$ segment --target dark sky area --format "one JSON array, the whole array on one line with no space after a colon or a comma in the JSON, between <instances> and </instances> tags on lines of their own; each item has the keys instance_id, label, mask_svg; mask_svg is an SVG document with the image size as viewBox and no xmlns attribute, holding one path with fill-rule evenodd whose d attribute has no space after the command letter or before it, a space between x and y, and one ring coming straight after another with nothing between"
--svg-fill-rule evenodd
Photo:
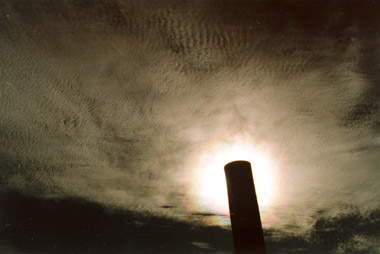
<instances>
[{"instance_id":1,"label":"dark sky area","mask_svg":"<svg viewBox=\"0 0 380 254\"><path fill-rule=\"evenodd\" d=\"M259 202L268 253L369 253L380 253L380 5L378 1L221 0L1 0L0 5L0 252L10 254L81 253L201 253L220 254L233 252L232 237L223 187L223 165L247 152L255 155L251 161Z\"/></svg>"}]
</instances>

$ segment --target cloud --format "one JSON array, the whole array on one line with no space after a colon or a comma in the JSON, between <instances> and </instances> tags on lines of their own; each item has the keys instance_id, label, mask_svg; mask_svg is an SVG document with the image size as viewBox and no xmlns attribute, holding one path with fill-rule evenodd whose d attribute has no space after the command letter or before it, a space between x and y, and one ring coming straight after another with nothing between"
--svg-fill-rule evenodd
<instances>
[{"instance_id":1,"label":"cloud","mask_svg":"<svg viewBox=\"0 0 380 254\"><path fill-rule=\"evenodd\" d=\"M231 231L215 227L208 227L197 224L180 222L176 220L154 216L148 213L138 213L128 210L112 209L81 199L68 198L64 199L41 199L12 193L2 194L0 211L2 220L0 225L1 245L8 250L16 248L14 253L38 253L59 252L92 253L96 252L109 253L123 253L127 252L140 253L213 253L217 252L230 253L232 249Z\"/></svg>"},{"instance_id":2,"label":"cloud","mask_svg":"<svg viewBox=\"0 0 380 254\"><path fill-rule=\"evenodd\" d=\"M185 1L176 7L165 1L137 2L109 1L80 2L72 1L50 3L41 0L28 5L22 1L5 1L0 4L3 19L0 28L4 35L0 41L2 62L6 63L1 66L1 183L3 191L13 190L41 197L79 197L103 204L140 212L148 211L154 214L185 220L200 212L185 206L191 202L187 188L194 179L184 178L186 165L200 144L219 136L227 137L243 133L270 147L275 158L278 192L271 211L280 218L278 228L289 221L308 229L316 220L310 216L327 207L330 216L337 216L347 204L358 206L362 212L373 210L378 206L379 127L378 114L379 77L377 5L368 4L324 3L289 1L272 3L262 1L233 3L226 1Z\"/></svg>"},{"instance_id":3,"label":"cloud","mask_svg":"<svg viewBox=\"0 0 380 254\"><path fill-rule=\"evenodd\" d=\"M336 254L341 253L376 253L378 250L378 245L379 231L377 230L379 222L378 216L379 212L378 208L365 213L361 213L358 208L352 207L349 212L333 216L326 216L323 211L314 214L316 221L307 233L300 230L298 234L293 232L297 232L296 228L290 230L285 227L279 230L268 230L265 232L266 236L266 242L269 253L332 253Z\"/></svg>"},{"instance_id":4,"label":"cloud","mask_svg":"<svg viewBox=\"0 0 380 254\"><path fill-rule=\"evenodd\" d=\"M81 253L91 253L95 251L118 253L132 252L137 253L206 253L232 253L232 232L228 229L189 222L181 222L177 220L153 215L149 212L141 213L123 209L117 209L78 198L50 199L40 198L12 193L2 193L0 214L2 219L0 225L1 247L10 253L47 253L53 251L61 251ZM374 253L378 251L379 227L379 208L361 214L358 208L352 207L346 212L335 216L329 216L324 210L314 214L316 221L306 233L301 228L291 224L281 228L266 228L264 232L267 251L272 254L279 253Z\"/></svg>"}]
</instances>

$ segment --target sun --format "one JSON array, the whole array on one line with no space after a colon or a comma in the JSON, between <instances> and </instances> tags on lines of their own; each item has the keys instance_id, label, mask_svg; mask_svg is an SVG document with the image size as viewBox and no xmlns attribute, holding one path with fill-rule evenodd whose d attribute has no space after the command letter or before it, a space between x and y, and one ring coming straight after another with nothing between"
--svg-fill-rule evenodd
<instances>
[{"instance_id":1,"label":"sun","mask_svg":"<svg viewBox=\"0 0 380 254\"><path fill-rule=\"evenodd\" d=\"M224 166L231 161L242 160L249 161L252 166L252 171L259 205L260 209L264 208L270 204L273 191L273 173L274 169L268 154L260 150L256 147L251 139L243 138L235 138L228 141L220 141L214 142L201 149L200 154L194 169L192 185L192 191L200 204L201 209L220 214L229 214L226 181L224 171Z\"/></svg>"}]
</instances>

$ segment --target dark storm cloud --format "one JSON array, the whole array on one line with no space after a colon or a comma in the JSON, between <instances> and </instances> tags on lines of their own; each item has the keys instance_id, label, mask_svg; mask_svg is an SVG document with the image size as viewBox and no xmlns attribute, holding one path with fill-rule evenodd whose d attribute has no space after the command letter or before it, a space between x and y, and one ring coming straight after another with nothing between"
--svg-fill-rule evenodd
<instances>
[{"instance_id":1,"label":"dark storm cloud","mask_svg":"<svg viewBox=\"0 0 380 254\"><path fill-rule=\"evenodd\" d=\"M243 132L267 143L275 144L279 162L277 198L274 207L282 221L274 229L275 234L284 231L286 236L270 238L272 246L288 247L288 253L318 253L318 246L340 253L376 250L377 233L369 234L366 228L377 223L372 217L378 209L380 155L379 117L379 58L380 4L375 1L114 1L32 1L10 0L0 2L0 76L0 178L1 190L32 194L38 204L41 197L80 198L101 204L140 212L137 217L127 214L131 221L147 220L143 212L182 220L212 217L213 213L185 209L183 203L190 204L186 187L190 180L182 175L189 155L197 145L214 136ZM340 216L342 205L356 205L361 212ZM340 228L345 218L351 218L356 229ZM193 238L195 245L206 250L212 243ZM306 230L311 232L309 238L294 236ZM329 207L323 220L316 212ZM172 220L156 218L159 223L175 224ZM328 238L329 232L340 235L340 240ZM143 230L155 232L162 230L150 226ZM120 232L130 235L125 228L118 228ZM48 210L44 203L40 210Z\"/></svg>"},{"instance_id":2,"label":"dark storm cloud","mask_svg":"<svg viewBox=\"0 0 380 254\"><path fill-rule=\"evenodd\" d=\"M199 225L184 223L161 217L152 216L148 213L136 213L132 211L108 209L98 204L90 203L80 199L41 199L15 194L8 194L2 196L0 213L2 217L0 228L1 243L6 246L17 246L22 254L30 251L40 253L124 253L158 253L230 253L232 249L232 242L230 231L216 227L208 227ZM199 248L195 243L206 242L208 248Z\"/></svg>"},{"instance_id":3,"label":"dark storm cloud","mask_svg":"<svg viewBox=\"0 0 380 254\"><path fill-rule=\"evenodd\" d=\"M0 215L3 217L0 226L1 242L3 246L18 246L14 253L125 253L179 253L230 253L232 249L231 231L217 227L209 227L191 223L180 222L162 217L153 216L148 212L142 213L105 207L95 203L90 203L82 199L73 198L67 199L41 199L12 193L2 194ZM267 249L269 253L377 253L379 246L380 233L378 229L380 225L380 209L363 214L357 209L351 207L350 212L333 217L326 217L323 210L315 214L317 220L308 232L303 234L290 233L289 228L264 230ZM12 247L8 249L11 254Z\"/></svg>"},{"instance_id":4,"label":"dark storm cloud","mask_svg":"<svg viewBox=\"0 0 380 254\"><path fill-rule=\"evenodd\" d=\"M378 243L380 236L378 229L380 221L379 218L379 208L364 214L359 212L359 210L352 207L349 213L340 214L334 217L324 216L323 211L313 215L318 218L311 229L307 234L299 235L290 234L275 230L266 230L266 240L269 252L280 253L334 253L338 254L343 253L377 253L380 247Z\"/></svg>"}]
</instances>

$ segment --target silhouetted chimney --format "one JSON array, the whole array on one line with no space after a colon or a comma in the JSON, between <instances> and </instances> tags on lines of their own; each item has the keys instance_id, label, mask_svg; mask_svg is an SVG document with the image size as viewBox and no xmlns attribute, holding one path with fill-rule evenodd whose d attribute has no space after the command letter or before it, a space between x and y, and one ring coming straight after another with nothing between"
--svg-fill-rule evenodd
<instances>
[{"instance_id":1,"label":"silhouetted chimney","mask_svg":"<svg viewBox=\"0 0 380 254\"><path fill-rule=\"evenodd\" d=\"M235 161L225 165L225 173L227 184L229 203L230 215L235 252L237 254L264 254L266 253L263 233L258 205L250 163L246 161Z\"/></svg>"}]
</instances>

